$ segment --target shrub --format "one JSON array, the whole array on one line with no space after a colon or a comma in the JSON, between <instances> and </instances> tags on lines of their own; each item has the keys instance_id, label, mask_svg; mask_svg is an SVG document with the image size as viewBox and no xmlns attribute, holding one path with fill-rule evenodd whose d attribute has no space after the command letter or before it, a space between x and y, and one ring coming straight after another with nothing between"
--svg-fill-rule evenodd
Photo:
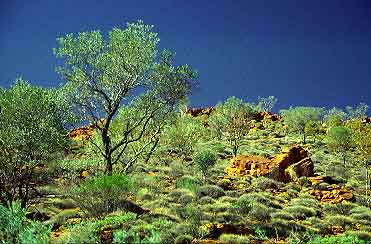
<instances>
[{"instance_id":1,"label":"shrub","mask_svg":"<svg viewBox=\"0 0 371 244\"><path fill-rule=\"evenodd\" d=\"M366 242L371 242L371 236L369 232L363 231L348 231L344 233L347 235L353 236L355 237Z\"/></svg>"},{"instance_id":2,"label":"shrub","mask_svg":"<svg viewBox=\"0 0 371 244\"><path fill-rule=\"evenodd\" d=\"M168 194L168 195L171 201L176 202L178 202L181 197L181 196L186 195L192 195L192 192L190 190L184 189L175 189Z\"/></svg>"},{"instance_id":3,"label":"shrub","mask_svg":"<svg viewBox=\"0 0 371 244\"><path fill-rule=\"evenodd\" d=\"M320 237L318 236L309 241L307 244L365 244L366 242L357 238L356 236L350 235L343 235L341 236L324 237Z\"/></svg>"},{"instance_id":4,"label":"shrub","mask_svg":"<svg viewBox=\"0 0 371 244\"><path fill-rule=\"evenodd\" d=\"M286 211L283 210L278 212L272 213L271 214L271 218L274 219L289 220L293 220L295 219L294 216Z\"/></svg>"},{"instance_id":5,"label":"shrub","mask_svg":"<svg viewBox=\"0 0 371 244\"><path fill-rule=\"evenodd\" d=\"M194 238L190 235L181 235L177 237L176 238L174 243L177 244L191 244L193 239Z\"/></svg>"},{"instance_id":6,"label":"shrub","mask_svg":"<svg viewBox=\"0 0 371 244\"><path fill-rule=\"evenodd\" d=\"M182 195L179 199L179 203L183 205L184 206L194 201L195 200L195 196L192 194L186 194Z\"/></svg>"},{"instance_id":7,"label":"shrub","mask_svg":"<svg viewBox=\"0 0 371 244\"><path fill-rule=\"evenodd\" d=\"M253 205L253 206L250 211L249 210L248 216L259 221L264 222L269 222L270 218L270 213L274 211L275 210L264 205Z\"/></svg>"},{"instance_id":8,"label":"shrub","mask_svg":"<svg viewBox=\"0 0 371 244\"><path fill-rule=\"evenodd\" d=\"M213 198L218 198L225 195L225 193L223 189L222 188L215 185L207 185L200 187L200 188L197 194L199 196L197 197L209 196Z\"/></svg>"},{"instance_id":9,"label":"shrub","mask_svg":"<svg viewBox=\"0 0 371 244\"><path fill-rule=\"evenodd\" d=\"M165 127L163 135L163 140L164 144L174 152L178 153L186 157L190 156L193 152L194 148L198 141L202 132L203 128L202 124L198 121L190 116L186 115L187 116L182 116L178 117L173 125L169 125Z\"/></svg>"},{"instance_id":10,"label":"shrub","mask_svg":"<svg viewBox=\"0 0 371 244\"><path fill-rule=\"evenodd\" d=\"M209 168L215 165L216 161L217 161L217 157L215 153L209 150L203 150L199 152L198 152L194 155L193 160L201 171L202 171L204 179L204 181L206 181L208 173Z\"/></svg>"},{"instance_id":11,"label":"shrub","mask_svg":"<svg viewBox=\"0 0 371 244\"><path fill-rule=\"evenodd\" d=\"M198 200L199 204L203 205L207 204L211 204L215 202L215 201L212 197L208 196L203 196L205 197L202 197Z\"/></svg>"},{"instance_id":12,"label":"shrub","mask_svg":"<svg viewBox=\"0 0 371 244\"><path fill-rule=\"evenodd\" d=\"M99 243L100 240L97 233L96 226L94 222L82 222L82 223L74 225L69 229L66 235L62 236L63 237L58 240L58 243L74 244L75 243L90 243L92 244Z\"/></svg>"},{"instance_id":13,"label":"shrub","mask_svg":"<svg viewBox=\"0 0 371 244\"><path fill-rule=\"evenodd\" d=\"M335 215L333 216L326 216L325 218L325 222L332 226L340 226L344 228L345 230L346 226L351 226L352 222L351 218L345 216L339 215Z\"/></svg>"},{"instance_id":14,"label":"shrub","mask_svg":"<svg viewBox=\"0 0 371 244\"><path fill-rule=\"evenodd\" d=\"M344 215L349 215L351 210L354 208L354 204L348 203L339 203L335 204L326 204L323 206L323 210L325 214L332 215L337 215L335 214Z\"/></svg>"},{"instance_id":15,"label":"shrub","mask_svg":"<svg viewBox=\"0 0 371 244\"><path fill-rule=\"evenodd\" d=\"M316 213L316 215L319 215L321 212L321 206L318 200L317 200L313 198L296 198L291 200L290 205L295 206L301 206L313 209Z\"/></svg>"},{"instance_id":16,"label":"shrub","mask_svg":"<svg viewBox=\"0 0 371 244\"><path fill-rule=\"evenodd\" d=\"M243 195L232 205L233 209L242 214L248 214L256 203L256 202L249 197L249 195Z\"/></svg>"},{"instance_id":17,"label":"shrub","mask_svg":"<svg viewBox=\"0 0 371 244\"><path fill-rule=\"evenodd\" d=\"M351 213L351 217L358 222L364 224L371 224L371 210L368 208L363 206L359 206L354 208L349 212Z\"/></svg>"},{"instance_id":18,"label":"shrub","mask_svg":"<svg viewBox=\"0 0 371 244\"><path fill-rule=\"evenodd\" d=\"M133 184L126 175L115 174L111 176L106 175L93 177L88 179L77 186L73 187L70 191L70 195L75 201L79 203L83 210L87 210L90 215L95 216L99 216L105 213L111 212L115 210L119 205L120 201L125 194L133 188Z\"/></svg>"},{"instance_id":19,"label":"shrub","mask_svg":"<svg viewBox=\"0 0 371 244\"><path fill-rule=\"evenodd\" d=\"M176 179L176 187L178 188L182 188L190 190L194 192L198 192L197 191L201 185L199 181L195 178L191 176L185 175L187 176L183 176Z\"/></svg>"},{"instance_id":20,"label":"shrub","mask_svg":"<svg viewBox=\"0 0 371 244\"><path fill-rule=\"evenodd\" d=\"M317 214L315 210L312 208L307 207L298 205L294 205L296 206L292 206L285 208L285 212L286 211L291 214L292 214L293 217L297 219L305 219L305 218L314 216Z\"/></svg>"},{"instance_id":21,"label":"shrub","mask_svg":"<svg viewBox=\"0 0 371 244\"><path fill-rule=\"evenodd\" d=\"M49 225L44 225L37 221L31 221L26 218L26 213L25 209L21 208L20 202L14 202L7 208L1 205L0 206L0 240L2 240L6 243L36 244L43 243L48 243L51 229Z\"/></svg>"},{"instance_id":22,"label":"shrub","mask_svg":"<svg viewBox=\"0 0 371 244\"><path fill-rule=\"evenodd\" d=\"M256 177L258 178L254 178L251 183L253 187L254 187L263 191L266 189L278 189L282 184L272 179L264 177Z\"/></svg>"},{"instance_id":23,"label":"shrub","mask_svg":"<svg viewBox=\"0 0 371 244\"><path fill-rule=\"evenodd\" d=\"M232 234L222 234L219 238L220 241L228 243L250 243L250 238L247 236Z\"/></svg>"}]
</instances>

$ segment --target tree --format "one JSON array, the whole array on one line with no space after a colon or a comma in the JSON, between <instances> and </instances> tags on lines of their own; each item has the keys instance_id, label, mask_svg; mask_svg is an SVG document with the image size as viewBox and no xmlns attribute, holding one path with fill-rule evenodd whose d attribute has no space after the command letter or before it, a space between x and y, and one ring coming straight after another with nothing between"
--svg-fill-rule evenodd
<instances>
[{"instance_id":1,"label":"tree","mask_svg":"<svg viewBox=\"0 0 371 244\"><path fill-rule=\"evenodd\" d=\"M367 199L370 179L369 167L371 166L371 125L367 125L363 126L359 121L358 123L354 123L352 126L352 134L356 149L359 154L362 161L364 165L366 173L366 182L365 186L366 190L366 197Z\"/></svg>"},{"instance_id":2,"label":"tree","mask_svg":"<svg viewBox=\"0 0 371 244\"><path fill-rule=\"evenodd\" d=\"M36 180L35 167L41 163L55 158L58 152L62 152L66 145L65 136L66 132L65 128L66 116L58 99L58 94L53 90L33 86L21 79L17 79L14 85L8 89L0 89L0 103L2 107L0 117L0 159L2 163L2 167L0 167L0 197L5 201L11 201L15 198L20 198L23 207L26 207L32 187Z\"/></svg>"},{"instance_id":3,"label":"tree","mask_svg":"<svg viewBox=\"0 0 371 244\"><path fill-rule=\"evenodd\" d=\"M318 121L321 119L321 115L324 110L323 108L311 107L306 107L301 106L297 107L291 107L287 110L282 110L279 112L283 115L285 123L289 126L290 130L295 131L293 132L298 132L303 135L303 143L306 143L306 137L305 128L307 123L311 121Z\"/></svg>"},{"instance_id":4,"label":"tree","mask_svg":"<svg viewBox=\"0 0 371 244\"><path fill-rule=\"evenodd\" d=\"M317 137L321 134L322 130L322 126L320 122L321 121L308 121L305 126L304 131L304 132L306 135L307 136L313 136L314 138L314 142L315 142Z\"/></svg>"},{"instance_id":5,"label":"tree","mask_svg":"<svg viewBox=\"0 0 371 244\"><path fill-rule=\"evenodd\" d=\"M347 106L346 109L348 117L348 119L359 119L361 120L368 116L366 116L366 114L369 108L369 106L365 103L362 102L354 108L350 106Z\"/></svg>"},{"instance_id":6,"label":"tree","mask_svg":"<svg viewBox=\"0 0 371 244\"><path fill-rule=\"evenodd\" d=\"M193 159L194 161L200 169L202 171L204 180L206 182L207 177L209 168L215 165L217 158L216 154L212 152L209 150L204 150L195 154L194 158Z\"/></svg>"},{"instance_id":7,"label":"tree","mask_svg":"<svg viewBox=\"0 0 371 244\"><path fill-rule=\"evenodd\" d=\"M146 25L141 21L127 24L126 29L115 28L109 32L109 39L105 40L99 31L79 33L75 38L71 33L62 38L58 38L59 48L54 50L57 57L65 59L65 66L58 68L58 72L67 80L63 90L70 97L75 112L87 121L94 123L101 119L105 122L97 127L101 140L101 144L96 144L97 149L103 157L106 165L105 173L112 175L114 165L120 162L130 144L137 142L141 139L151 121L160 110L172 111L176 106L179 100L183 99L189 94L194 83L196 73L186 65L173 66L174 55L168 51L164 51L158 59L157 54L157 47L159 40L157 33L153 32L153 26ZM125 124L122 133L114 135L110 127L121 106L127 107L136 104L134 100L147 107L141 115L137 114L135 121ZM116 137L116 143L112 141L111 137ZM136 100L136 96L141 98Z\"/></svg>"},{"instance_id":8,"label":"tree","mask_svg":"<svg viewBox=\"0 0 371 244\"><path fill-rule=\"evenodd\" d=\"M188 158L192 154L195 147L201 136L203 128L202 123L198 120L189 115L185 115L183 116L179 116L175 117L173 121L167 125L166 125L164 130L164 134L162 138L162 142L173 152L179 153L181 155Z\"/></svg>"},{"instance_id":9,"label":"tree","mask_svg":"<svg viewBox=\"0 0 371 244\"><path fill-rule=\"evenodd\" d=\"M264 111L271 112L273 108L276 104L278 100L273 96L272 96L265 97L258 97L258 103L256 107L256 108L259 112Z\"/></svg>"},{"instance_id":10,"label":"tree","mask_svg":"<svg viewBox=\"0 0 371 244\"><path fill-rule=\"evenodd\" d=\"M326 124L329 128L335 126L339 126L343 124L346 118L347 114L342 110L338 108L335 107L331 109L327 110L324 116L324 120Z\"/></svg>"},{"instance_id":11,"label":"tree","mask_svg":"<svg viewBox=\"0 0 371 244\"><path fill-rule=\"evenodd\" d=\"M224 104L219 103L216 107L214 112L209 116L208 122L212 130L217 130L217 132L222 134L222 135L228 142L231 146L233 151L234 156L237 156L238 150L241 145L242 138L249 132L250 127L250 123L253 118L254 113L252 108L244 103L243 101L235 97L231 97L226 100Z\"/></svg>"},{"instance_id":12,"label":"tree","mask_svg":"<svg viewBox=\"0 0 371 244\"><path fill-rule=\"evenodd\" d=\"M344 168L346 165L346 157L353 145L352 135L352 131L348 128L344 126L337 126L330 128L330 129L327 134L327 143L330 149L335 152L339 154L342 158L343 160Z\"/></svg>"}]
</instances>

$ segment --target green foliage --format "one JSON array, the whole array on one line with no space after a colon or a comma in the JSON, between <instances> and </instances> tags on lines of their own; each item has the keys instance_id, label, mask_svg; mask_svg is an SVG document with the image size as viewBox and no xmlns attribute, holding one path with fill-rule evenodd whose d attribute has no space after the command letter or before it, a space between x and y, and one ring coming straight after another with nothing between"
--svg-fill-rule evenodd
<instances>
[{"instance_id":1,"label":"green foliage","mask_svg":"<svg viewBox=\"0 0 371 244\"><path fill-rule=\"evenodd\" d=\"M259 112L265 111L267 112L271 112L273 108L276 104L278 100L278 99L273 96L270 96L266 97L258 97L258 104L257 104L255 109Z\"/></svg>"},{"instance_id":2,"label":"green foliage","mask_svg":"<svg viewBox=\"0 0 371 244\"><path fill-rule=\"evenodd\" d=\"M201 185L201 183L197 179L191 176L187 175L180 177L176 179L176 187L179 188L187 189L196 193Z\"/></svg>"},{"instance_id":3,"label":"green foliage","mask_svg":"<svg viewBox=\"0 0 371 244\"><path fill-rule=\"evenodd\" d=\"M351 235L344 235L340 236L324 237L320 237L318 236L309 241L307 244L362 244L367 243L364 241L359 239L355 236Z\"/></svg>"},{"instance_id":4,"label":"green foliage","mask_svg":"<svg viewBox=\"0 0 371 244\"><path fill-rule=\"evenodd\" d=\"M323 108L311 107L306 107L300 106L298 107L290 107L290 108L286 110L282 110L279 112L283 115L285 123L289 126L290 130L301 133L303 136L303 143L305 143L306 134L305 131L306 124L311 121L319 121L324 110Z\"/></svg>"},{"instance_id":5,"label":"green foliage","mask_svg":"<svg viewBox=\"0 0 371 244\"><path fill-rule=\"evenodd\" d=\"M194 238L190 235L181 235L177 237L176 238L174 243L177 244L191 244L193 239Z\"/></svg>"},{"instance_id":6,"label":"green foliage","mask_svg":"<svg viewBox=\"0 0 371 244\"><path fill-rule=\"evenodd\" d=\"M348 119L363 119L368 116L366 114L369 108L369 106L365 103L362 102L355 107L348 106L346 107L347 115Z\"/></svg>"},{"instance_id":7,"label":"green foliage","mask_svg":"<svg viewBox=\"0 0 371 244\"><path fill-rule=\"evenodd\" d=\"M171 125L167 125L164 130L163 137L163 142L170 150L170 151L179 153L179 154L187 157L193 154L193 152L202 132L203 128L202 124L197 120L188 115L183 115L185 116L180 116L176 118L175 122Z\"/></svg>"},{"instance_id":8,"label":"green foliage","mask_svg":"<svg viewBox=\"0 0 371 244\"><path fill-rule=\"evenodd\" d=\"M209 196L213 198L218 198L225 195L225 193L223 189L215 185L205 185L201 187L200 187L198 192L197 193L198 197Z\"/></svg>"},{"instance_id":9,"label":"green foliage","mask_svg":"<svg viewBox=\"0 0 371 244\"><path fill-rule=\"evenodd\" d=\"M0 206L0 242L3 243L35 244L44 243L48 243L51 229L49 225L44 225L40 222L28 220L26 217L26 211L21 206L20 202L14 202L7 208L1 205Z\"/></svg>"},{"instance_id":10,"label":"green foliage","mask_svg":"<svg viewBox=\"0 0 371 244\"><path fill-rule=\"evenodd\" d=\"M342 157L344 165L345 165L348 151L352 148L353 141L352 138L352 134L351 130L346 127L342 126L337 126L330 128L327 134L326 140L328 145L331 150L337 153Z\"/></svg>"},{"instance_id":11,"label":"green foliage","mask_svg":"<svg viewBox=\"0 0 371 244\"><path fill-rule=\"evenodd\" d=\"M208 173L209 168L214 166L217 160L217 158L216 154L209 150L205 150L198 152L194 155L193 160L203 173L204 179L206 181Z\"/></svg>"},{"instance_id":12,"label":"green foliage","mask_svg":"<svg viewBox=\"0 0 371 244\"><path fill-rule=\"evenodd\" d=\"M79 203L83 210L87 210L89 215L95 216L99 216L105 213L111 212L120 206L120 203L125 197L128 192L133 189L133 184L126 175L116 174L110 176L98 176L90 178L78 185L74 187L70 190L70 194L73 199Z\"/></svg>"},{"instance_id":13,"label":"green foliage","mask_svg":"<svg viewBox=\"0 0 371 244\"><path fill-rule=\"evenodd\" d=\"M219 103L216 107L216 111L211 114L208 120L208 123L213 132L220 138L224 137L232 148L234 156L236 156L241 145L242 140L244 136L248 134L249 130L249 124L253 117L253 109L246 104L241 100L235 97L230 97L223 103Z\"/></svg>"},{"instance_id":14,"label":"green foliage","mask_svg":"<svg viewBox=\"0 0 371 244\"><path fill-rule=\"evenodd\" d=\"M3 164L0 168L0 197L6 201L10 201L14 199L16 195L22 200L22 206L25 207L28 200L30 189L30 184L36 181L34 172L34 168L40 163L58 157L66 145L64 127L67 122L66 115L63 110L63 107L55 90L38 87L33 86L27 82L21 79L17 79L14 85L8 89L0 89L0 160Z\"/></svg>"},{"instance_id":15,"label":"green foliage","mask_svg":"<svg viewBox=\"0 0 371 244\"><path fill-rule=\"evenodd\" d=\"M327 111L326 112L324 116L324 120L326 124L329 128L342 125L345 120L347 116L345 112L335 107Z\"/></svg>"},{"instance_id":16,"label":"green foliage","mask_svg":"<svg viewBox=\"0 0 371 244\"><path fill-rule=\"evenodd\" d=\"M219 238L220 241L228 243L241 243L247 244L245 243L250 243L250 238L247 236L232 234L222 234Z\"/></svg>"},{"instance_id":17,"label":"green foliage","mask_svg":"<svg viewBox=\"0 0 371 244\"><path fill-rule=\"evenodd\" d=\"M186 65L173 66L174 54L164 50L157 61L157 47L159 40L157 33L153 32L153 26L147 25L140 21L129 23L125 29L115 28L108 33L108 41L99 31L83 32L76 36L69 34L64 37L58 38L59 47L54 50L56 57L65 60L65 65L58 68L58 72L68 81L63 88L63 92L70 101L74 111L85 120L97 125L100 143L94 143L95 148L104 158L106 165L106 173L110 175L113 171L113 165L120 163L124 164L124 171L127 172L138 158L149 148L157 147L158 138L168 114L176 109L178 102L186 97L191 90L196 73ZM126 108L123 113L127 112L134 116L121 125L121 130L111 130L111 123L122 105ZM147 143L138 143L149 130L151 135ZM100 120L105 121L100 125L96 122ZM143 109L138 114L138 108ZM135 151L128 153L129 149ZM136 97L131 94L138 94ZM148 147L148 143L153 145Z\"/></svg>"}]
</instances>

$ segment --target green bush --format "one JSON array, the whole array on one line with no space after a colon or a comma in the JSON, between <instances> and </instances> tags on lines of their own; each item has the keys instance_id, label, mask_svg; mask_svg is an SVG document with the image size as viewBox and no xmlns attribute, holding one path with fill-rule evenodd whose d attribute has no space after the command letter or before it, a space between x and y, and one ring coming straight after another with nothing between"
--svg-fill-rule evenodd
<instances>
[{"instance_id":1,"label":"green bush","mask_svg":"<svg viewBox=\"0 0 371 244\"><path fill-rule=\"evenodd\" d=\"M232 234L222 234L219 238L220 241L228 243L241 243L245 244L250 243L250 238L247 236Z\"/></svg>"},{"instance_id":2,"label":"green bush","mask_svg":"<svg viewBox=\"0 0 371 244\"><path fill-rule=\"evenodd\" d=\"M286 211L292 215L295 219L304 219L308 217L316 216L317 212L313 208L297 205L293 206L292 206L285 208L285 212Z\"/></svg>"},{"instance_id":3,"label":"green bush","mask_svg":"<svg viewBox=\"0 0 371 244\"><path fill-rule=\"evenodd\" d=\"M344 230L347 226L350 227L352 223L352 219L346 216L339 215L335 215L333 216L326 216L324 220L325 220L326 224L327 223L331 226L340 226L344 228Z\"/></svg>"},{"instance_id":4,"label":"green bush","mask_svg":"<svg viewBox=\"0 0 371 244\"><path fill-rule=\"evenodd\" d=\"M232 208L236 211L241 214L248 214L254 206L256 203L254 200L249 197L249 195L242 195L234 204L233 202Z\"/></svg>"},{"instance_id":5,"label":"green bush","mask_svg":"<svg viewBox=\"0 0 371 244\"><path fill-rule=\"evenodd\" d=\"M257 220L261 222L269 222L270 220L270 214L275 211L275 210L264 205L253 205L253 206L249 212L248 215L250 218Z\"/></svg>"},{"instance_id":6,"label":"green bush","mask_svg":"<svg viewBox=\"0 0 371 244\"><path fill-rule=\"evenodd\" d=\"M344 235L340 236L324 237L316 237L309 241L307 244L366 244L366 242L357 238L356 236L350 235Z\"/></svg>"},{"instance_id":7,"label":"green bush","mask_svg":"<svg viewBox=\"0 0 371 244\"><path fill-rule=\"evenodd\" d=\"M180 177L176 179L176 187L178 188L182 188L190 190L194 192L198 192L197 191L201 185L199 181L195 178L191 176L186 175L181 177Z\"/></svg>"},{"instance_id":8,"label":"green bush","mask_svg":"<svg viewBox=\"0 0 371 244\"><path fill-rule=\"evenodd\" d=\"M199 152L198 152L194 155L193 160L201 171L202 171L205 182L206 180L208 175L208 171L210 167L214 166L217 160L217 157L215 153L209 150L203 150Z\"/></svg>"},{"instance_id":9,"label":"green bush","mask_svg":"<svg viewBox=\"0 0 371 244\"><path fill-rule=\"evenodd\" d=\"M179 199L178 202L184 206L194 201L195 201L195 196L192 194L186 194L182 195Z\"/></svg>"},{"instance_id":10,"label":"green bush","mask_svg":"<svg viewBox=\"0 0 371 244\"><path fill-rule=\"evenodd\" d=\"M192 195L193 193L193 192L187 189L175 189L168 194L168 195L171 201L176 202L178 202L180 198L184 195Z\"/></svg>"},{"instance_id":11,"label":"green bush","mask_svg":"<svg viewBox=\"0 0 371 244\"><path fill-rule=\"evenodd\" d=\"M70 192L71 197L77 202L78 202L82 209L86 211L89 215L94 216L100 216L103 214L111 212L118 208L120 203L129 191L133 189L133 184L126 175L115 174L111 176L106 175L89 178L85 181L71 189Z\"/></svg>"},{"instance_id":12,"label":"green bush","mask_svg":"<svg viewBox=\"0 0 371 244\"><path fill-rule=\"evenodd\" d=\"M186 115L187 116L179 116L173 125L169 125L165 127L163 134L162 142L172 151L178 153L183 156L187 157L192 155L194 149L201 135L204 128L200 122L190 116Z\"/></svg>"},{"instance_id":13,"label":"green bush","mask_svg":"<svg viewBox=\"0 0 371 244\"><path fill-rule=\"evenodd\" d=\"M213 197L208 196L204 196L202 197L198 200L199 204L203 205L215 203L213 202L217 201L212 198Z\"/></svg>"},{"instance_id":14,"label":"green bush","mask_svg":"<svg viewBox=\"0 0 371 244\"><path fill-rule=\"evenodd\" d=\"M122 230L118 230L120 231L115 231L113 237L113 243L136 243L141 244L139 243L146 244L150 244L150 243L154 244L161 243L160 233L154 230L150 230L148 234L142 240L139 232L133 232Z\"/></svg>"},{"instance_id":15,"label":"green bush","mask_svg":"<svg viewBox=\"0 0 371 244\"><path fill-rule=\"evenodd\" d=\"M272 179L264 177L257 177L252 180L251 185L255 188L263 191L266 189L276 189L280 188L281 185L282 187L282 183L276 181Z\"/></svg>"},{"instance_id":16,"label":"green bush","mask_svg":"<svg viewBox=\"0 0 371 244\"><path fill-rule=\"evenodd\" d=\"M350 215L351 210L353 209L355 205L351 203L338 203L336 204L327 204L323 205L323 212L328 215L338 215L336 214L343 215Z\"/></svg>"},{"instance_id":17,"label":"green bush","mask_svg":"<svg viewBox=\"0 0 371 244\"><path fill-rule=\"evenodd\" d=\"M177 237L176 238L174 243L177 244L191 244L193 239L194 238L190 235L181 235Z\"/></svg>"},{"instance_id":18,"label":"green bush","mask_svg":"<svg viewBox=\"0 0 371 244\"><path fill-rule=\"evenodd\" d=\"M51 226L43 224L37 221L31 221L26 218L26 213L25 209L21 208L20 202L14 202L7 208L1 205L0 206L0 240L2 240L6 243L34 244L45 243L49 243L49 237L51 229Z\"/></svg>"},{"instance_id":19,"label":"green bush","mask_svg":"<svg viewBox=\"0 0 371 244\"><path fill-rule=\"evenodd\" d=\"M215 185L206 185L201 187L200 187L198 192L197 193L198 197L209 196L213 198L218 198L225 195L225 193L223 189L222 188Z\"/></svg>"}]
</instances>

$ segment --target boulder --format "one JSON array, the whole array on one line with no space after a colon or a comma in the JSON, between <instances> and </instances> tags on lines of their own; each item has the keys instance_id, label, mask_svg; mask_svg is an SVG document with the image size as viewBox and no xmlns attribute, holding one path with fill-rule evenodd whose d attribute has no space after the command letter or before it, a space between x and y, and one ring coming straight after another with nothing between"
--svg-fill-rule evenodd
<instances>
[{"instance_id":1,"label":"boulder","mask_svg":"<svg viewBox=\"0 0 371 244\"><path fill-rule=\"evenodd\" d=\"M269 173L269 166L272 162L268 159L263 157L257 156L249 156L239 155L235 157L234 157L230 160L230 164L225 170L226 173L231 176L242 176L246 175L257 176L263 176Z\"/></svg>"},{"instance_id":2,"label":"boulder","mask_svg":"<svg viewBox=\"0 0 371 244\"><path fill-rule=\"evenodd\" d=\"M308 152L299 146L294 146L289 149L282 150L284 151L272 159L268 159L260 156L245 156L241 155L233 158L230 160L230 164L225 170L226 173L231 176L242 176L246 175L255 176L266 176L282 182L287 182L298 179L299 177L306 176L313 176L313 163L309 157L308 159Z\"/></svg>"},{"instance_id":3,"label":"boulder","mask_svg":"<svg viewBox=\"0 0 371 244\"><path fill-rule=\"evenodd\" d=\"M297 181L300 177L305 176L310 176L314 174L314 165L312 161L309 157L307 157L294 164L290 165L285 171L288 176L289 176L291 182L292 181Z\"/></svg>"},{"instance_id":4,"label":"boulder","mask_svg":"<svg viewBox=\"0 0 371 244\"><path fill-rule=\"evenodd\" d=\"M349 190L341 186L335 184L331 184L333 185L328 186L326 190L321 190L313 188L309 190L309 193L314 196L322 203L329 203L333 204L340 203L346 201L350 202L354 200L354 196L351 190Z\"/></svg>"}]
</instances>

